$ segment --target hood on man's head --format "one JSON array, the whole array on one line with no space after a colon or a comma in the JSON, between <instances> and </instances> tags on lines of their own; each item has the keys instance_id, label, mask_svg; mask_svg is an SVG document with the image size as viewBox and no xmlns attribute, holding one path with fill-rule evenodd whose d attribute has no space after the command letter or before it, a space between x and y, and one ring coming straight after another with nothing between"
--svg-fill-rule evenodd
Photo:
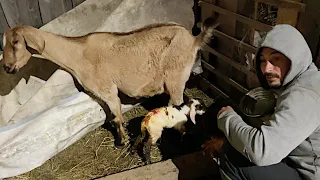
<instances>
[{"instance_id":1,"label":"hood on man's head","mask_svg":"<svg viewBox=\"0 0 320 180\"><path fill-rule=\"evenodd\" d=\"M305 71L306 71L309 66L312 62L312 54L310 49L307 43L301 33L297 29L290 25L286 24L278 24L270 31L267 34L259 48L256 54L256 69L259 80L262 86L267 89L269 88L268 84L260 69L260 55L263 47L271 48L283 54L288 57L291 62L291 66L286 76L282 85L286 85Z\"/></svg>"}]
</instances>

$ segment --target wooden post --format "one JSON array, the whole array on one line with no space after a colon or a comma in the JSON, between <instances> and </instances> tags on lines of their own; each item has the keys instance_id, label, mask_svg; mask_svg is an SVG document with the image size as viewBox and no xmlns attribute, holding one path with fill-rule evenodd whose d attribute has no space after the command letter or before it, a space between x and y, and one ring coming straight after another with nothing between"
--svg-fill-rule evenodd
<instances>
[{"instance_id":1,"label":"wooden post","mask_svg":"<svg viewBox=\"0 0 320 180\"><path fill-rule=\"evenodd\" d=\"M5 17L2 6L0 6L0 48L2 52L3 50L3 34L9 27L9 26L5 18Z\"/></svg>"},{"instance_id":2,"label":"wooden post","mask_svg":"<svg viewBox=\"0 0 320 180\"><path fill-rule=\"evenodd\" d=\"M246 78L246 82L249 89L255 88L261 85L256 75L251 74L247 74ZM254 3L254 15L253 19L256 20L257 20L258 12L258 7L259 3L260 2L256 1ZM254 46L254 40L255 30L256 29L252 28L250 34L250 45ZM253 60L249 62L251 66L255 65L255 60ZM249 56L249 58L253 57L251 56L256 54L249 53L247 53ZM253 68L255 68L254 66Z\"/></svg>"},{"instance_id":3,"label":"wooden post","mask_svg":"<svg viewBox=\"0 0 320 180\"><path fill-rule=\"evenodd\" d=\"M1 5L3 9L5 16L10 27L12 28L18 25L28 25L33 26L39 28L42 24L42 22L39 9L38 1L34 0L4 0L6 1L1 1Z\"/></svg>"},{"instance_id":4,"label":"wooden post","mask_svg":"<svg viewBox=\"0 0 320 180\"><path fill-rule=\"evenodd\" d=\"M72 0L72 6L73 8L77 6L86 0Z\"/></svg>"},{"instance_id":5,"label":"wooden post","mask_svg":"<svg viewBox=\"0 0 320 180\"><path fill-rule=\"evenodd\" d=\"M278 8L277 19L277 24L289 24L295 27L296 27L298 19L299 12L298 9L288 8L280 7ZM289 0L292 1L301 2L301 0Z\"/></svg>"},{"instance_id":6,"label":"wooden post","mask_svg":"<svg viewBox=\"0 0 320 180\"><path fill-rule=\"evenodd\" d=\"M297 29L302 33L306 40L312 52L313 56L314 60L315 58L315 61L318 55L319 46L320 26L320 20L319 16L320 12L320 1L318 0L303 0L304 4L306 4L306 8L305 12L299 14L299 19L297 25Z\"/></svg>"},{"instance_id":7,"label":"wooden post","mask_svg":"<svg viewBox=\"0 0 320 180\"><path fill-rule=\"evenodd\" d=\"M59 16L68 11L71 9L72 9L72 1L70 0L39 0L39 4L42 18L43 24L45 24Z\"/></svg>"}]
</instances>

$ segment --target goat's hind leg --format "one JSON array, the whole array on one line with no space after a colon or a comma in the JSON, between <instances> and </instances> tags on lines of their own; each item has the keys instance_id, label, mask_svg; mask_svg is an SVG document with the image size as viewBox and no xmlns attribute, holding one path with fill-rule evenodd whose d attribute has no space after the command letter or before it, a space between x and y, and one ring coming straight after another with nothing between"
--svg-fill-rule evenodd
<instances>
[{"instance_id":1,"label":"goat's hind leg","mask_svg":"<svg viewBox=\"0 0 320 180\"><path fill-rule=\"evenodd\" d=\"M150 164L151 162L151 147L156 145L156 144L158 140L161 136L162 134L162 130L164 129L160 128L162 129L159 129L155 131L150 132L148 140L146 143L145 148L145 152L146 164Z\"/></svg>"},{"instance_id":2,"label":"goat's hind leg","mask_svg":"<svg viewBox=\"0 0 320 180\"><path fill-rule=\"evenodd\" d=\"M147 142L146 141L145 150L145 164L151 164L151 148L153 144L152 143L152 139L149 135L149 138Z\"/></svg>"},{"instance_id":3,"label":"goat's hind leg","mask_svg":"<svg viewBox=\"0 0 320 180\"><path fill-rule=\"evenodd\" d=\"M184 102L183 97L184 93L185 85L190 75L184 72L173 72L170 77L166 79L165 86L166 84L166 89L168 92L170 96L169 106L170 105L180 105Z\"/></svg>"},{"instance_id":4,"label":"goat's hind leg","mask_svg":"<svg viewBox=\"0 0 320 180\"><path fill-rule=\"evenodd\" d=\"M135 153L133 152L137 150L138 150L138 145L144 141L146 137L147 133L146 131L148 131L144 128L142 128L141 136L140 134L136 139L136 140L130 149L131 154Z\"/></svg>"}]
</instances>

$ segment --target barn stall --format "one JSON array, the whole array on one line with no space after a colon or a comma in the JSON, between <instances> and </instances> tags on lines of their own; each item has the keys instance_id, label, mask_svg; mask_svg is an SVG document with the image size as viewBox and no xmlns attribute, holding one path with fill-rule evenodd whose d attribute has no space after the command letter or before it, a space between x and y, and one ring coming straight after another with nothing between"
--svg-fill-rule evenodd
<instances>
[{"instance_id":1,"label":"barn stall","mask_svg":"<svg viewBox=\"0 0 320 180\"><path fill-rule=\"evenodd\" d=\"M19 24L29 25L58 34L72 36L78 36L97 31L115 31L126 32L152 23L165 22L176 22L182 24L195 35L199 33L201 22L207 18L219 15L218 20L220 24L214 32L214 37L201 53L197 63L201 67L195 67L185 92L186 97L197 97L203 99L207 105L212 107L217 99L221 99L239 109L240 100L249 90L260 86L255 78L254 65L254 55L259 39L277 23L288 23L298 27L306 38L313 53L315 61L318 59L319 21L314 12L318 11L316 2L283 0L279 1L269 0L241 0L231 1L225 0L187 1L183 0L175 1L160 0L135 2L128 0L111 1L89 0L84 1L66 0L53 1L15 0L1 0L0 18L1 26L0 33ZM90 179L104 176L114 178L111 174L115 174L144 166L143 158L138 154L129 154L130 143L121 149L114 149L113 128L104 123L105 114L97 112L97 116L90 119L96 120L88 127L88 121L79 122L85 128L74 131L72 135L66 136L66 143L57 142L51 147L52 153L46 153L44 148L42 158L40 154L25 155L26 158L40 156L29 168L20 168L19 173L10 179ZM83 98L88 107L93 107L93 112L99 111L101 107L78 89L74 80L71 75L62 70L58 70L58 66L39 57L33 57L28 64L16 76L8 75L0 68L1 114L2 119L0 132L5 132L7 126L23 121L27 117L48 109L53 111L53 107L70 97ZM169 130L164 132L161 143L152 149L152 160L154 164L201 151L201 144L207 140L213 132L200 125L200 127L190 128L195 131L182 142L177 132ZM149 99L145 102L129 108L124 113L128 134L127 141L132 142L139 133L141 120L146 113L153 108L167 104L168 96L160 95ZM55 121L57 116L44 115L38 117L45 124L46 120ZM205 169L202 175L215 176L218 171ZM75 114L65 113L61 118L61 124L56 125L64 127L63 120ZM214 121L214 113L208 114L204 119ZM12 150L7 148L0 151L5 152ZM80 114L87 109L78 109ZM48 127L55 125L49 122ZM72 102L78 104L83 101ZM55 151L52 147L58 147ZM193 168L187 168L189 172ZM70 127L75 126L74 122Z\"/></svg>"}]
</instances>

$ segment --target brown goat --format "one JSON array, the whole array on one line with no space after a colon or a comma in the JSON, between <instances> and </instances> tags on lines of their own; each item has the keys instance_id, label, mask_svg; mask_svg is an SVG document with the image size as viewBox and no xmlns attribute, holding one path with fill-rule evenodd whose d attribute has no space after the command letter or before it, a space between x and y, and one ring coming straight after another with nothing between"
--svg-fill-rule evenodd
<instances>
[{"instance_id":1,"label":"brown goat","mask_svg":"<svg viewBox=\"0 0 320 180\"><path fill-rule=\"evenodd\" d=\"M149 97L166 92L170 95L170 104L179 105L183 103L183 93L185 84L189 77L198 51L202 44L209 41L214 26L205 29L202 33L195 37L191 35L189 31L180 25L176 24L153 24L137 30L125 33L107 32L95 32L79 37L69 37L58 35L40 30L30 26L19 26L6 31L3 38L4 50L3 54L4 68L7 73L15 73L26 64L33 54L38 54L69 71L86 90L91 92L100 99L107 103L111 111L115 116L114 121L117 127L117 131L119 138L116 146L124 145L123 138L125 134L123 126L123 117L121 111L121 104L118 94L118 90L131 97L139 98L144 97Z\"/></svg>"}]
</instances>

